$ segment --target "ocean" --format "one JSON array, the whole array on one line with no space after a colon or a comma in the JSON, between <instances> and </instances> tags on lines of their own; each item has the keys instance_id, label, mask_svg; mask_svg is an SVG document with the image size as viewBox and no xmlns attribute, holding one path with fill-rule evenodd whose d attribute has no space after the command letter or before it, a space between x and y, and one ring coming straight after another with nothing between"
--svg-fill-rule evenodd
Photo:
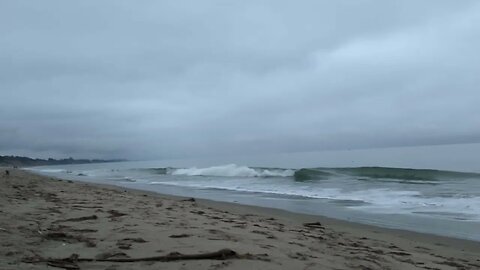
<instances>
[{"instance_id":1,"label":"ocean","mask_svg":"<svg viewBox=\"0 0 480 270\"><path fill-rule=\"evenodd\" d=\"M229 156L189 159L164 160L33 167L28 169L42 174L73 180L114 185L169 194L283 209L294 212L323 216L389 228L400 229L480 241L480 144L405 147L359 150L327 151L246 156Z\"/></svg>"}]
</instances>

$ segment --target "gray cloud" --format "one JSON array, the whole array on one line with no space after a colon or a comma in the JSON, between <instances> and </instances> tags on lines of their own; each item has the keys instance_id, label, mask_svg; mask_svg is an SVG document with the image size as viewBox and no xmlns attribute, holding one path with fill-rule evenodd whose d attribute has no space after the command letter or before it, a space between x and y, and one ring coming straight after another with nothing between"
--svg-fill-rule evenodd
<instances>
[{"instance_id":1,"label":"gray cloud","mask_svg":"<svg viewBox=\"0 0 480 270\"><path fill-rule=\"evenodd\" d=\"M0 2L0 154L23 153L38 156L157 158L223 154L236 154L432 144L480 142L479 100L480 48L480 5L475 1L303 1L299 4L288 1L84 1L77 2L53 1L19 1Z\"/></svg>"}]
</instances>

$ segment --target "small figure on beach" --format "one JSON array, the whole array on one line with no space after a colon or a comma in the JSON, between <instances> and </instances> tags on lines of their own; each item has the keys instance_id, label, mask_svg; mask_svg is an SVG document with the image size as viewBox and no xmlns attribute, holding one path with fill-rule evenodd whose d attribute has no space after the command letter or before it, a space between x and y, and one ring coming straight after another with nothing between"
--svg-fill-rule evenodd
<instances>
[{"instance_id":1,"label":"small figure on beach","mask_svg":"<svg viewBox=\"0 0 480 270\"><path fill-rule=\"evenodd\" d=\"M9 176L10 174L9 170L5 170L5 176Z\"/></svg>"}]
</instances>

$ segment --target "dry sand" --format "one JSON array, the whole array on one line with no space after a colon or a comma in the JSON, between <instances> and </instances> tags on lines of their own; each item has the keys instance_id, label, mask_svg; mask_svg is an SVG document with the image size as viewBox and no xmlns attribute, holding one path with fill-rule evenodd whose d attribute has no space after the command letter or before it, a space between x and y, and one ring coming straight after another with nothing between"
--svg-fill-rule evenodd
<instances>
[{"instance_id":1,"label":"dry sand","mask_svg":"<svg viewBox=\"0 0 480 270\"><path fill-rule=\"evenodd\" d=\"M55 179L36 175L21 170L11 170L8 178L1 169L0 186L0 269L81 269L326 269L480 269L480 243L416 233L385 229L271 209L182 198L124 189ZM127 261L154 256L152 260Z\"/></svg>"}]
</instances>

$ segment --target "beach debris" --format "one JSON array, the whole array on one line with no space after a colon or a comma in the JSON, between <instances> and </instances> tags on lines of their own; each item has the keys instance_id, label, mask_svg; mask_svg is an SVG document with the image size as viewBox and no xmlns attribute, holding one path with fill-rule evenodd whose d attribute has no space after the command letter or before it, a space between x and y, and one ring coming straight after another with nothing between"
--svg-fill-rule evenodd
<instances>
[{"instance_id":1,"label":"beach debris","mask_svg":"<svg viewBox=\"0 0 480 270\"><path fill-rule=\"evenodd\" d=\"M234 251L230 249L223 249L215 252L194 254L184 254L177 252L172 252L166 255L160 256L148 257L140 258L118 259L107 259L107 261L120 262L128 262L149 261L162 261L166 262L170 261L187 260L197 260L210 259L223 260L231 258L235 258L239 255Z\"/></svg>"},{"instance_id":2,"label":"beach debris","mask_svg":"<svg viewBox=\"0 0 480 270\"><path fill-rule=\"evenodd\" d=\"M192 236L188 234L177 234L175 235L171 235L168 237L173 238L184 238Z\"/></svg>"},{"instance_id":3,"label":"beach debris","mask_svg":"<svg viewBox=\"0 0 480 270\"><path fill-rule=\"evenodd\" d=\"M145 243L149 241L143 240L145 239L138 237L140 238L126 238L122 240L126 240L137 243Z\"/></svg>"},{"instance_id":4,"label":"beach debris","mask_svg":"<svg viewBox=\"0 0 480 270\"><path fill-rule=\"evenodd\" d=\"M184 202L196 202L195 198L190 198L188 199L181 200Z\"/></svg>"},{"instance_id":5,"label":"beach debris","mask_svg":"<svg viewBox=\"0 0 480 270\"><path fill-rule=\"evenodd\" d=\"M98 216L94 215L89 215L91 216L87 216L81 217L73 218L61 220L57 220L56 222L76 222L88 220L94 220L98 219Z\"/></svg>"},{"instance_id":6,"label":"beach debris","mask_svg":"<svg viewBox=\"0 0 480 270\"><path fill-rule=\"evenodd\" d=\"M72 231L80 233L91 233L98 232L98 230L96 229L71 229Z\"/></svg>"},{"instance_id":7,"label":"beach debris","mask_svg":"<svg viewBox=\"0 0 480 270\"><path fill-rule=\"evenodd\" d=\"M113 258L130 258L126 253L120 252L110 251L112 252L107 252L101 253L95 256L95 259L98 260Z\"/></svg>"},{"instance_id":8,"label":"beach debris","mask_svg":"<svg viewBox=\"0 0 480 270\"><path fill-rule=\"evenodd\" d=\"M116 258L113 255L106 258L101 258L102 254L101 254L96 258L80 258L78 254L73 254L66 258L44 258L38 255L31 257L25 257L22 261L26 263L47 263L47 265L60 268L72 270L81 269L78 265L79 262L113 262L124 263L133 262L152 261L165 262L187 260L216 260L239 259L261 260L268 261L268 254L261 254L257 255L249 254L240 255L236 252L230 249L222 249L214 252L194 254L184 254L177 252L172 252L166 255L136 258ZM117 253L115 255L119 255L122 253Z\"/></svg>"},{"instance_id":9,"label":"beach debris","mask_svg":"<svg viewBox=\"0 0 480 270\"><path fill-rule=\"evenodd\" d=\"M70 206L72 207L70 208L75 208L79 209L83 208L86 209L100 209L104 207L101 205L91 205L93 206L79 204L75 204Z\"/></svg>"},{"instance_id":10,"label":"beach debris","mask_svg":"<svg viewBox=\"0 0 480 270\"><path fill-rule=\"evenodd\" d=\"M125 213L123 213L116 210L108 210L110 211L106 211L110 214L109 218L113 218L128 215Z\"/></svg>"},{"instance_id":11,"label":"beach debris","mask_svg":"<svg viewBox=\"0 0 480 270\"><path fill-rule=\"evenodd\" d=\"M394 251L388 253L391 254L401 256L411 256L411 254L406 252Z\"/></svg>"},{"instance_id":12,"label":"beach debris","mask_svg":"<svg viewBox=\"0 0 480 270\"><path fill-rule=\"evenodd\" d=\"M130 243L121 242L117 242L117 247L120 249L126 250L131 248L132 244Z\"/></svg>"},{"instance_id":13,"label":"beach debris","mask_svg":"<svg viewBox=\"0 0 480 270\"><path fill-rule=\"evenodd\" d=\"M50 261L46 263L49 266L71 270L78 270L81 268L75 263L59 261Z\"/></svg>"},{"instance_id":14,"label":"beach debris","mask_svg":"<svg viewBox=\"0 0 480 270\"><path fill-rule=\"evenodd\" d=\"M303 226L311 228L317 228L324 229L323 225L319 222L312 222L308 223L303 223Z\"/></svg>"}]
</instances>

